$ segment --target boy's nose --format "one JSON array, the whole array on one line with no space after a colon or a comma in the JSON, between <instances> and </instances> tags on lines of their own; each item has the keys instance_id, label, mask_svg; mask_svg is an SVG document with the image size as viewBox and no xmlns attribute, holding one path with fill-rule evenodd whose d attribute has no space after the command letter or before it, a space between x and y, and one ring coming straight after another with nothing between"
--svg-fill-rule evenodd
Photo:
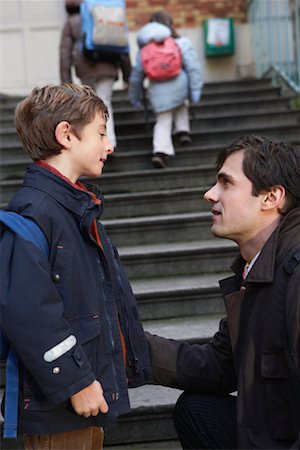
<instances>
[{"instance_id":1,"label":"boy's nose","mask_svg":"<svg viewBox=\"0 0 300 450\"><path fill-rule=\"evenodd\" d=\"M110 139L107 139L107 143L106 150L107 154L111 154L113 153L115 149L114 147L109 140Z\"/></svg>"}]
</instances>

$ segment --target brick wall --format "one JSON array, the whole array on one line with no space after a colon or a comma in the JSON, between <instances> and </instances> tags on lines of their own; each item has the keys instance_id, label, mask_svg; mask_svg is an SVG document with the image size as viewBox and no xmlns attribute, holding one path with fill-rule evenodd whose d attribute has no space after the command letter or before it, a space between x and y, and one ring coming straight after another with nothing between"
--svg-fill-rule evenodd
<instances>
[{"instance_id":1,"label":"brick wall","mask_svg":"<svg viewBox=\"0 0 300 450\"><path fill-rule=\"evenodd\" d=\"M128 23L130 31L135 31L148 22L150 14L156 11L167 9L172 15L174 20L175 28L197 28L206 18L219 17L233 17L236 23L244 23L246 20L246 6L247 0L126 0L127 8Z\"/></svg>"}]
</instances>

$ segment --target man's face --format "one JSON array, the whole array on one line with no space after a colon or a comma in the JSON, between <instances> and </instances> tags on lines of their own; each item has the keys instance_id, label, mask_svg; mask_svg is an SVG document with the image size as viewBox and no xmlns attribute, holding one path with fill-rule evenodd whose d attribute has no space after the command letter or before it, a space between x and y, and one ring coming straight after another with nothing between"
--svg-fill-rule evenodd
<instances>
[{"instance_id":1,"label":"man's face","mask_svg":"<svg viewBox=\"0 0 300 450\"><path fill-rule=\"evenodd\" d=\"M252 195L252 183L245 175L242 167L244 151L237 151L228 157L219 171L217 175L217 180L214 186L204 194L204 198L212 204L212 225L211 230L213 235L230 239L236 242L240 245L258 236L262 228L261 217L261 212L262 194L256 197Z\"/></svg>"}]
</instances>

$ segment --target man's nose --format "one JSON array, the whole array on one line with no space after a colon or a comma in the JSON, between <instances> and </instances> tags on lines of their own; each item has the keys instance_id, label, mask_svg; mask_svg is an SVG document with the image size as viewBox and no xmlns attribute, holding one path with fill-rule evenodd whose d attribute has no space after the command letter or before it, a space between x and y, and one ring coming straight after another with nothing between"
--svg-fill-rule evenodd
<instances>
[{"instance_id":1,"label":"man's nose","mask_svg":"<svg viewBox=\"0 0 300 450\"><path fill-rule=\"evenodd\" d=\"M205 192L203 196L205 200L211 203L215 203L216 202L215 195L215 185L209 189L209 190Z\"/></svg>"}]
</instances>

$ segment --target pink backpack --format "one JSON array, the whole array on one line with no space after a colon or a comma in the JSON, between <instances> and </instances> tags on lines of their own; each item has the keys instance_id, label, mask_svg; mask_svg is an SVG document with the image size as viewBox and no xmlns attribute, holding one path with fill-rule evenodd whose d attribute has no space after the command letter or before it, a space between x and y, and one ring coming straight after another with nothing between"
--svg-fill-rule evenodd
<instances>
[{"instance_id":1,"label":"pink backpack","mask_svg":"<svg viewBox=\"0 0 300 450\"><path fill-rule=\"evenodd\" d=\"M155 81L164 81L172 78L179 74L182 68L182 58L180 49L175 41L171 36L162 42L151 41L142 48L141 53L141 58L144 72L149 79Z\"/></svg>"}]
</instances>

